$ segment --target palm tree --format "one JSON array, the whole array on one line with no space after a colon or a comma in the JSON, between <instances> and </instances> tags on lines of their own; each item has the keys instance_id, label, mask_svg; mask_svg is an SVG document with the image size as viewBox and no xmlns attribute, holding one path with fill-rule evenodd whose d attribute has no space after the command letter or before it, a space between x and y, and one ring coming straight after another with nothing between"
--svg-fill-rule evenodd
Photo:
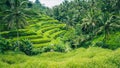
<instances>
[{"instance_id":1,"label":"palm tree","mask_svg":"<svg viewBox=\"0 0 120 68\"><path fill-rule=\"evenodd\" d=\"M11 0L9 1L10 3L10 7L11 5L10 9L8 9L4 11L5 15L5 18L4 16L3 21L5 21L7 26L8 26L9 29L22 28L27 24L26 19L28 17L24 12L26 7L25 3L26 5L26 1L22 1L22 2L19 0Z\"/></svg>"},{"instance_id":2,"label":"palm tree","mask_svg":"<svg viewBox=\"0 0 120 68\"><path fill-rule=\"evenodd\" d=\"M81 26L83 33L88 34L89 34L95 35L95 31L94 33L95 28L97 28L99 24L98 21L98 19L101 13L102 12L98 10L96 11L93 9L90 9L87 13L85 17L85 18L82 19L82 23ZM93 11L94 10L94 13Z\"/></svg>"},{"instance_id":3,"label":"palm tree","mask_svg":"<svg viewBox=\"0 0 120 68\"><path fill-rule=\"evenodd\" d=\"M26 8L27 2L28 1L14 0L9 0L10 8L4 11L5 16L4 16L3 20L7 26L9 30L14 29L16 29L17 33L17 37L19 37L18 29L21 28L25 28L23 27L29 23L26 22L26 18L29 16L24 13L24 12ZM19 45L19 44L18 43L18 45Z\"/></svg>"},{"instance_id":4,"label":"palm tree","mask_svg":"<svg viewBox=\"0 0 120 68\"><path fill-rule=\"evenodd\" d=\"M102 16L101 15L99 22L100 20L101 25L96 31L98 32L96 33L103 32L104 34L104 38L103 40L106 44L106 40L109 38L110 32L111 32L117 28L119 29L120 27L120 17L118 16L112 15L114 14L107 13L103 13Z\"/></svg>"}]
</instances>

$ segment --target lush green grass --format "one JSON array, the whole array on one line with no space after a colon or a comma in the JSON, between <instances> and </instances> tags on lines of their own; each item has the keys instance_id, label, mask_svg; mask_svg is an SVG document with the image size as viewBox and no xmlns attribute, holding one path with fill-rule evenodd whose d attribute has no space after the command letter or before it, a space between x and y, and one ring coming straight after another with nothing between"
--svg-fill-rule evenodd
<instances>
[{"instance_id":1,"label":"lush green grass","mask_svg":"<svg viewBox=\"0 0 120 68\"><path fill-rule=\"evenodd\" d=\"M11 52L9 51L4 54L5 55L1 54L0 55L0 67L3 68L120 68L120 48L114 51L107 49L105 49L97 47L90 47L86 49L84 48L80 48L67 53L50 52L36 55L37 56L27 56L22 53L17 53Z\"/></svg>"}]
</instances>

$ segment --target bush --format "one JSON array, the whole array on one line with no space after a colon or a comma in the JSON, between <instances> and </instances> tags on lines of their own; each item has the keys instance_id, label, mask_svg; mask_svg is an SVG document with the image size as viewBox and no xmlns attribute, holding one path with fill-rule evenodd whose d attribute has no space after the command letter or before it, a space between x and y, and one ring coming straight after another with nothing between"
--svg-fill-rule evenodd
<instances>
[{"instance_id":1,"label":"bush","mask_svg":"<svg viewBox=\"0 0 120 68\"><path fill-rule=\"evenodd\" d=\"M65 52L66 50L66 46L64 45L56 44L58 45L54 44L50 44L52 45L47 46L42 49L42 52L51 52L49 51L53 52L51 51L61 52Z\"/></svg>"},{"instance_id":2,"label":"bush","mask_svg":"<svg viewBox=\"0 0 120 68\"><path fill-rule=\"evenodd\" d=\"M23 39L19 41L14 41L13 44L13 50L16 50L14 51L19 50L23 52L28 55L32 55L32 43L27 39Z\"/></svg>"},{"instance_id":3,"label":"bush","mask_svg":"<svg viewBox=\"0 0 120 68\"><path fill-rule=\"evenodd\" d=\"M50 45L42 48L42 52L48 52L52 51L61 52L66 52L70 50L70 47L64 43L64 42L59 39L61 38L57 38L57 39L52 41Z\"/></svg>"},{"instance_id":4,"label":"bush","mask_svg":"<svg viewBox=\"0 0 120 68\"><path fill-rule=\"evenodd\" d=\"M9 43L7 40L1 37L0 38L0 53L4 53L4 51L8 50L10 48Z\"/></svg>"},{"instance_id":5,"label":"bush","mask_svg":"<svg viewBox=\"0 0 120 68\"><path fill-rule=\"evenodd\" d=\"M104 42L103 41L99 41L98 42L97 41L95 45L97 46L102 47L104 46Z\"/></svg>"},{"instance_id":6,"label":"bush","mask_svg":"<svg viewBox=\"0 0 120 68\"><path fill-rule=\"evenodd\" d=\"M118 32L115 33L110 35L108 39L107 38L105 42L104 39L104 38L105 37L101 36L93 40L95 42L92 42L96 45L94 46L97 46L110 49L114 50L120 47L120 40L119 42L120 38L120 33Z\"/></svg>"},{"instance_id":7,"label":"bush","mask_svg":"<svg viewBox=\"0 0 120 68\"><path fill-rule=\"evenodd\" d=\"M54 50L60 52L65 52L66 51L66 47L65 44L60 45L62 44L59 44L55 45L55 46Z\"/></svg>"},{"instance_id":8,"label":"bush","mask_svg":"<svg viewBox=\"0 0 120 68\"><path fill-rule=\"evenodd\" d=\"M119 32L113 35L110 36L112 37L108 39L110 40L107 40L107 44L109 49L114 49L112 50L119 48L120 48L120 33Z\"/></svg>"},{"instance_id":9,"label":"bush","mask_svg":"<svg viewBox=\"0 0 120 68\"><path fill-rule=\"evenodd\" d=\"M44 47L42 48L42 52L48 52L53 51L53 47L49 45L49 46Z\"/></svg>"}]
</instances>

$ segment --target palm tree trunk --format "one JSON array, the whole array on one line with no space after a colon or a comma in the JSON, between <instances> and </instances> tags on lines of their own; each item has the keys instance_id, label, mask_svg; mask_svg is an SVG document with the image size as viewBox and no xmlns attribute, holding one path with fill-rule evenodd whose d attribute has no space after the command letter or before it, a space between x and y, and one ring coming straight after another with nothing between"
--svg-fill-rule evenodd
<instances>
[{"instance_id":1,"label":"palm tree trunk","mask_svg":"<svg viewBox=\"0 0 120 68\"><path fill-rule=\"evenodd\" d=\"M107 33L105 28L104 34L104 38L103 41L106 45L107 34L106 36Z\"/></svg>"},{"instance_id":2,"label":"palm tree trunk","mask_svg":"<svg viewBox=\"0 0 120 68\"><path fill-rule=\"evenodd\" d=\"M20 47L19 42L19 32L17 28L17 46Z\"/></svg>"}]
</instances>

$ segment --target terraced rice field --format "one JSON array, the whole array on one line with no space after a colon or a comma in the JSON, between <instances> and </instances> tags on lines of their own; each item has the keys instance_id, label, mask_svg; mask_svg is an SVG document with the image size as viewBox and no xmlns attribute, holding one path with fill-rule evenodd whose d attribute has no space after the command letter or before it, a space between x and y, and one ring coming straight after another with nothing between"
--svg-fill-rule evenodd
<instances>
[{"instance_id":1,"label":"terraced rice field","mask_svg":"<svg viewBox=\"0 0 120 68\"><path fill-rule=\"evenodd\" d=\"M18 34L19 32L19 39L28 39L33 43L33 47L35 48L39 48L53 44L55 43L51 43L51 42L59 37L60 37L66 33L68 31L64 28L66 28L66 24L62 24L60 23L56 20L52 19L48 17L49 18L44 18L45 17L41 18L37 18L33 20L32 19L29 21L35 22L35 24L32 24L28 26L27 25L25 29L19 29ZM17 40L17 31L13 30L15 31L5 31L0 33L2 36L10 40L10 39Z\"/></svg>"}]
</instances>

